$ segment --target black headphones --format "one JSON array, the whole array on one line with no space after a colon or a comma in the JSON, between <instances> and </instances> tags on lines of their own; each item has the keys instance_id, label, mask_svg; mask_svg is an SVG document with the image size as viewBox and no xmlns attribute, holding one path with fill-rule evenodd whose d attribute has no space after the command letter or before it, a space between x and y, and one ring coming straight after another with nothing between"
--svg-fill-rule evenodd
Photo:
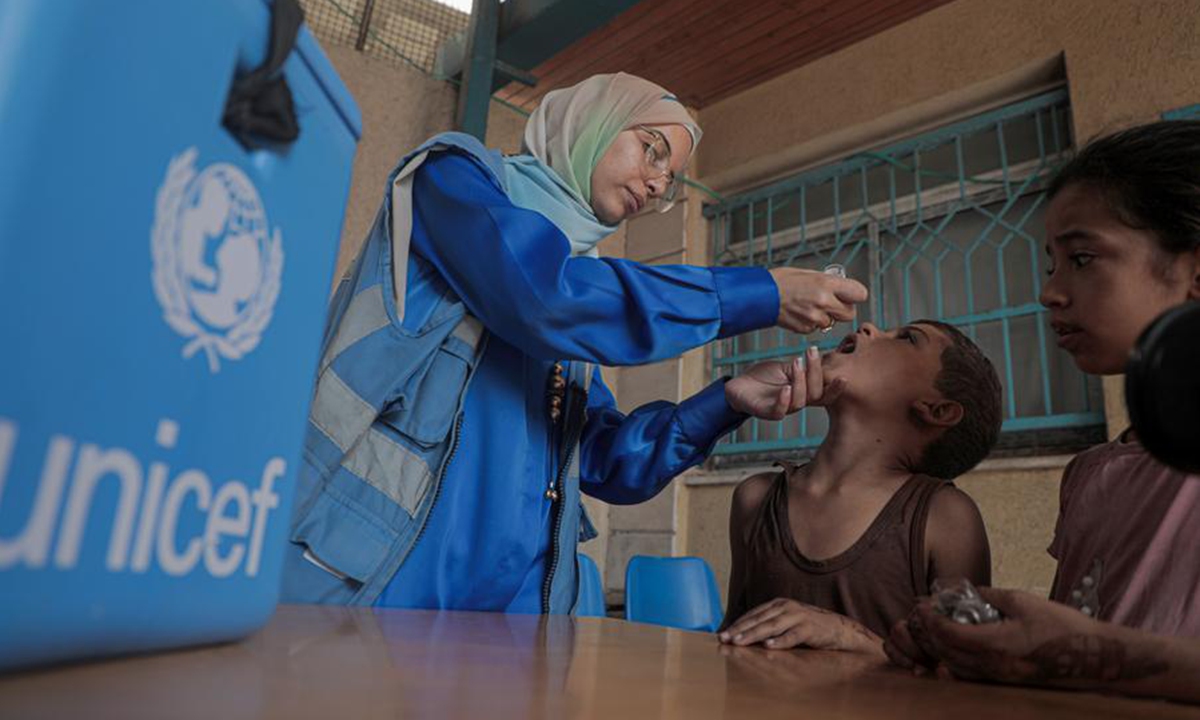
<instances>
[{"instance_id":1,"label":"black headphones","mask_svg":"<svg viewBox=\"0 0 1200 720\"><path fill-rule=\"evenodd\" d=\"M1131 421L1140 441L1151 454L1165 464L1187 473L1200 473L1200 302L1192 301L1171 309L1160 316L1140 335L1126 367L1125 394Z\"/></svg>"}]
</instances>

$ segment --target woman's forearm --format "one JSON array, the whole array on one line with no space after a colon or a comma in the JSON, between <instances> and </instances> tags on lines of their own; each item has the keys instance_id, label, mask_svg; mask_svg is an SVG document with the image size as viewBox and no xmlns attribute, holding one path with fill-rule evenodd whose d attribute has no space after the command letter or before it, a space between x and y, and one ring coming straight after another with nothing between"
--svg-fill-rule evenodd
<instances>
[{"instance_id":1,"label":"woman's forearm","mask_svg":"<svg viewBox=\"0 0 1200 720\"><path fill-rule=\"evenodd\" d=\"M1108 688L1125 694L1168 699L1200 705L1200 639L1156 635L1127 628L1115 627L1108 637L1094 638L1085 646L1089 651L1075 654L1079 659L1074 661L1084 672L1093 669L1104 680L1111 678Z\"/></svg>"}]
</instances>

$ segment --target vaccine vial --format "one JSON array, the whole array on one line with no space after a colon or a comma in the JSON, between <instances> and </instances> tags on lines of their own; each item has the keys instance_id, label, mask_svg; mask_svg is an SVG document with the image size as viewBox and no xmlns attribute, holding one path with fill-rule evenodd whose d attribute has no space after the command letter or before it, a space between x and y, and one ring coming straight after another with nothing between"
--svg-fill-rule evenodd
<instances>
[{"instance_id":1,"label":"vaccine vial","mask_svg":"<svg viewBox=\"0 0 1200 720\"><path fill-rule=\"evenodd\" d=\"M834 263L825 266L823 269L824 274L836 276L845 279L847 276L844 265ZM833 327L834 323L831 322L829 326L821 329L821 333L828 333Z\"/></svg>"}]
</instances>

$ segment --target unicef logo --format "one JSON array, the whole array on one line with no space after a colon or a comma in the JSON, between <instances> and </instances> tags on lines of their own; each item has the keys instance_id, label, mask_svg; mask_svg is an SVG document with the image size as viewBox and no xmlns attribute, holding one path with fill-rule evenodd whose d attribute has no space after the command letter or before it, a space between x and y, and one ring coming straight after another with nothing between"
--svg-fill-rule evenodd
<instances>
[{"instance_id":1,"label":"unicef logo","mask_svg":"<svg viewBox=\"0 0 1200 720\"><path fill-rule=\"evenodd\" d=\"M219 357L237 361L255 348L271 318L280 289L283 261L281 234L277 227L272 234L263 205L254 184L239 168L227 163L212 164L197 174L194 168L197 150L192 147L172 160L157 196L155 221L152 233L153 287L169 326L188 340L181 353L186 359L203 349L212 373L220 371Z\"/></svg>"}]
</instances>

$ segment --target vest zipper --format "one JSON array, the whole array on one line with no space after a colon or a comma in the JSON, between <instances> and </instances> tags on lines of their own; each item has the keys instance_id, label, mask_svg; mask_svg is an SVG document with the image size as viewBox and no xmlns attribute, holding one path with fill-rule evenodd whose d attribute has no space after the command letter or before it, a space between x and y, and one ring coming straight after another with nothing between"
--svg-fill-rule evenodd
<instances>
[{"instance_id":1,"label":"vest zipper","mask_svg":"<svg viewBox=\"0 0 1200 720\"><path fill-rule=\"evenodd\" d=\"M543 585L542 606L542 614L549 614L551 589L560 554L559 536L564 508L565 495L561 490L582 433L582 422L567 425L565 437L568 442L561 466L559 467L555 482L547 492L548 496L553 492L553 506L554 518L552 525L551 560ZM575 384L568 385L568 391L576 402L571 405L572 414L568 419L568 424L574 416L582 416L582 411L586 401L586 392L580 392Z\"/></svg>"},{"instance_id":2,"label":"vest zipper","mask_svg":"<svg viewBox=\"0 0 1200 720\"><path fill-rule=\"evenodd\" d=\"M551 589L553 578L556 571L559 557L559 537L564 504L561 497L555 497L552 501L552 512L554 512L554 519L552 523L551 556L550 564L543 585L542 612L549 615ZM573 456L573 446L564 458L564 463L559 470L556 486L560 487Z\"/></svg>"}]
</instances>

